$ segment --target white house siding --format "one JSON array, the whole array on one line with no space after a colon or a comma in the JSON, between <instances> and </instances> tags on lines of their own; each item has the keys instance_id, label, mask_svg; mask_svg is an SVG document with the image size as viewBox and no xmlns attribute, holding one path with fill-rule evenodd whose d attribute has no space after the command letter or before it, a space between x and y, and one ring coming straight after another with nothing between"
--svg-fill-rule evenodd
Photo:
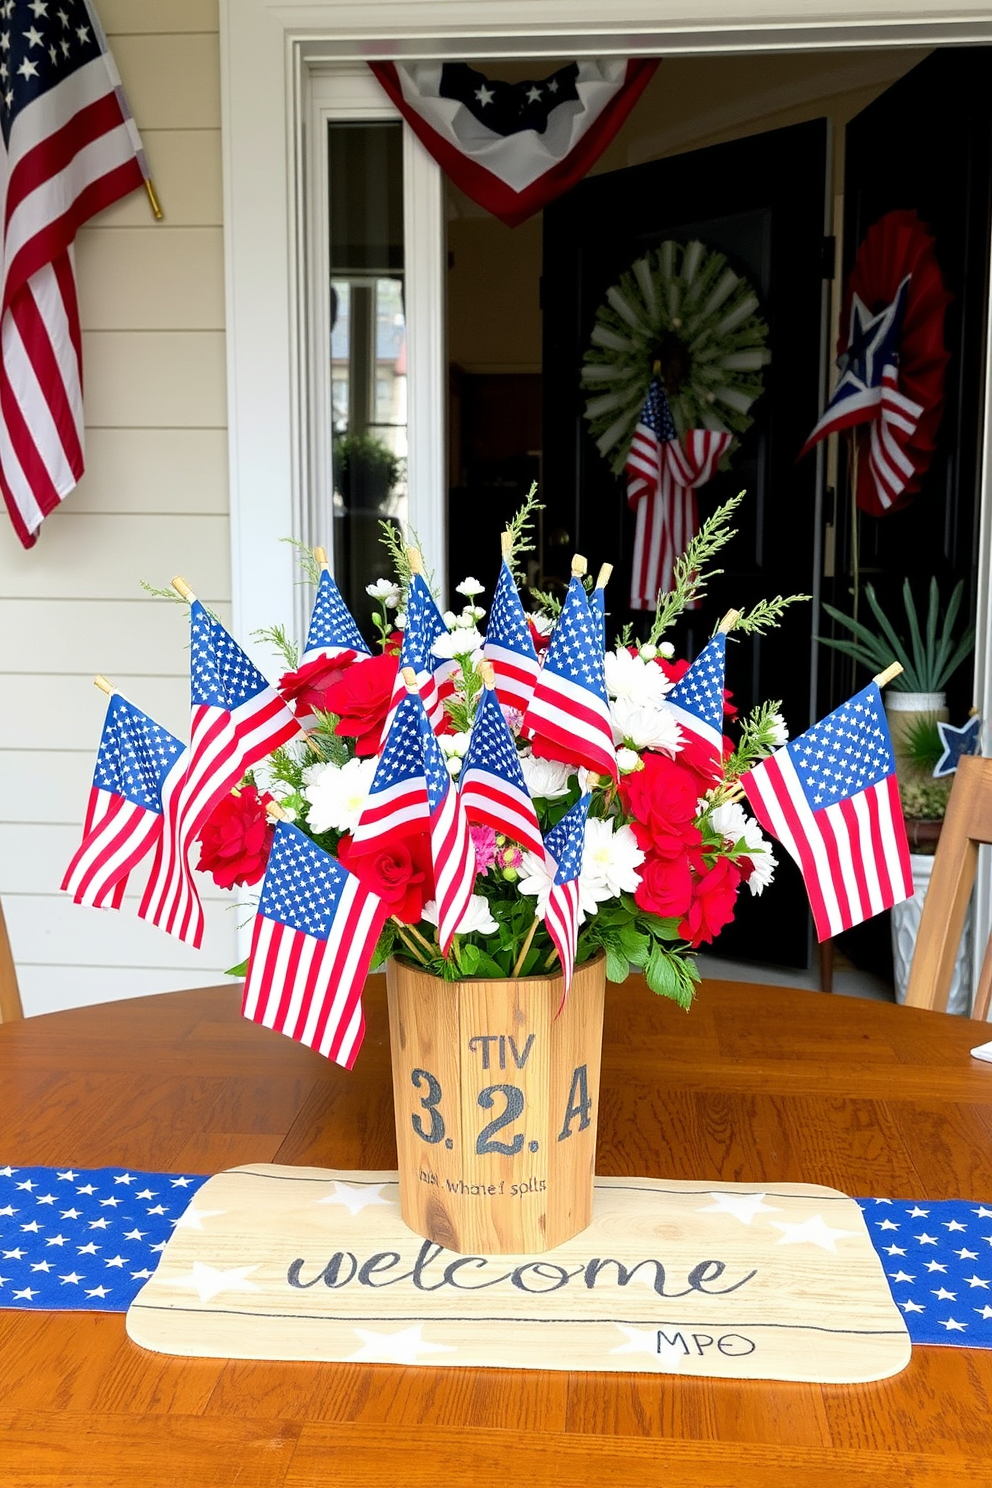
<instances>
[{"instance_id":1,"label":"white house siding","mask_svg":"<svg viewBox=\"0 0 992 1488\"><path fill-rule=\"evenodd\" d=\"M136 193L82 229L75 252L84 337L87 473L82 483L46 522L36 549L23 553L4 518L0 523L0 889L27 1014L218 981L235 958L235 914L227 897L203 884L208 924L203 950L196 953L136 919L134 895L119 914L77 908L58 892L58 882L78 837L106 701L91 683L98 670L182 739L189 735L185 608L148 599L139 587L142 577L162 586L178 571L223 618L229 613L230 588L227 474L218 23L216 0L96 0L144 142L166 219L155 224L145 195Z\"/></svg>"}]
</instances>

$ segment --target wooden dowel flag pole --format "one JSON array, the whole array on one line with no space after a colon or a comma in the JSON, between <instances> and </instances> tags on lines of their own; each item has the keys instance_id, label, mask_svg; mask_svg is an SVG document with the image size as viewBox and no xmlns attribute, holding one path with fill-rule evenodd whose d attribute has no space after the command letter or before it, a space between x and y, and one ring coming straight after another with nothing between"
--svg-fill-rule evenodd
<instances>
[{"instance_id":1,"label":"wooden dowel flag pole","mask_svg":"<svg viewBox=\"0 0 992 1488\"><path fill-rule=\"evenodd\" d=\"M170 582L172 587L183 599L192 604L196 598L195 595L186 582L181 576L175 575Z\"/></svg>"},{"instance_id":2,"label":"wooden dowel flag pole","mask_svg":"<svg viewBox=\"0 0 992 1488\"><path fill-rule=\"evenodd\" d=\"M509 562L512 553L513 545L513 539L512 534L508 529L504 529L501 534L501 552L503 559Z\"/></svg>"},{"instance_id":3,"label":"wooden dowel flag pole","mask_svg":"<svg viewBox=\"0 0 992 1488\"><path fill-rule=\"evenodd\" d=\"M718 627L718 633L729 634L736 624L740 617L740 610L732 609L725 614Z\"/></svg>"},{"instance_id":4,"label":"wooden dowel flag pole","mask_svg":"<svg viewBox=\"0 0 992 1488\"><path fill-rule=\"evenodd\" d=\"M313 550L315 560L322 571L329 570L330 567L326 551L323 547L317 546Z\"/></svg>"},{"instance_id":5,"label":"wooden dowel flag pole","mask_svg":"<svg viewBox=\"0 0 992 1488\"><path fill-rule=\"evenodd\" d=\"M572 577L584 577L587 571L587 560L581 554L575 554L572 560L571 567L571 573Z\"/></svg>"},{"instance_id":6,"label":"wooden dowel flag pole","mask_svg":"<svg viewBox=\"0 0 992 1488\"><path fill-rule=\"evenodd\" d=\"M116 690L110 682L102 675L97 674L94 678L94 685L104 692L108 697L113 696Z\"/></svg>"},{"instance_id":7,"label":"wooden dowel flag pole","mask_svg":"<svg viewBox=\"0 0 992 1488\"><path fill-rule=\"evenodd\" d=\"M613 568L612 564L606 563L601 566L596 580L595 589L604 590L612 574Z\"/></svg>"},{"instance_id":8,"label":"wooden dowel flag pole","mask_svg":"<svg viewBox=\"0 0 992 1488\"><path fill-rule=\"evenodd\" d=\"M893 662L881 672L873 677L873 681L880 689L884 687L904 670L903 666L897 662Z\"/></svg>"}]
</instances>

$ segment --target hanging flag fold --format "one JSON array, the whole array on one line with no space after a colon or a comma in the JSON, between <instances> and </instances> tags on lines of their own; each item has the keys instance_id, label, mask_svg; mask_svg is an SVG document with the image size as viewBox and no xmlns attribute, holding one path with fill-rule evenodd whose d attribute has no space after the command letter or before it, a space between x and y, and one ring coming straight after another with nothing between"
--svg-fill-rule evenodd
<instances>
[{"instance_id":1,"label":"hanging flag fold","mask_svg":"<svg viewBox=\"0 0 992 1488\"><path fill-rule=\"evenodd\" d=\"M604 677L604 659L598 619L591 613L580 577L573 576L523 723L524 732L533 739L535 752L617 778L616 753Z\"/></svg>"},{"instance_id":2,"label":"hanging flag fold","mask_svg":"<svg viewBox=\"0 0 992 1488\"><path fill-rule=\"evenodd\" d=\"M585 828L591 796L587 792L569 810L549 833L544 844L545 861L553 881L545 912L545 924L551 939L558 951L564 980L562 999L563 1004L573 976L579 927L582 919L579 885L585 838Z\"/></svg>"},{"instance_id":3,"label":"hanging flag fold","mask_svg":"<svg viewBox=\"0 0 992 1488\"><path fill-rule=\"evenodd\" d=\"M503 559L487 625L483 650L484 658L492 664L495 676L495 689L500 705L522 713L526 711L533 693L540 666L525 612L510 567Z\"/></svg>"},{"instance_id":4,"label":"hanging flag fold","mask_svg":"<svg viewBox=\"0 0 992 1488\"><path fill-rule=\"evenodd\" d=\"M459 781L459 792L468 820L488 826L539 855L543 853L543 841L534 805L527 788L514 740L501 709L497 692L486 687L475 714L468 750L463 760Z\"/></svg>"}]
</instances>

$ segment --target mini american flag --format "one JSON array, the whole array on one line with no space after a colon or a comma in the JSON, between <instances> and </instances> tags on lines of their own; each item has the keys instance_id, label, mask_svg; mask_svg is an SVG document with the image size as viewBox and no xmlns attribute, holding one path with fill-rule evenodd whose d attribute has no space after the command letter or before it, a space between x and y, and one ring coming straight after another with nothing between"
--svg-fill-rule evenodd
<instances>
[{"instance_id":1,"label":"mini american flag","mask_svg":"<svg viewBox=\"0 0 992 1488\"><path fill-rule=\"evenodd\" d=\"M147 173L140 141L99 23L85 0L4 0L0 92L0 130L3 146L2 354L0 358L0 486L16 533L25 548L34 544L41 522L77 484L84 469L81 338L71 247L78 228L95 214L142 185Z\"/></svg>"},{"instance_id":2,"label":"mini american flag","mask_svg":"<svg viewBox=\"0 0 992 1488\"><path fill-rule=\"evenodd\" d=\"M672 589L675 560L683 553L698 529L695 490L710 480L733 438L728 432L700 429L689 430L681 444L660 379L653 377L639 422L635 430L625 467L628 503L636 514L635 539L630 608L654 610L659 594Z\"/></svg>"},{"instance_id":3,"label":"mini american flag","mask_svg":"<svg viewBox=\"0 0 992 1488\"><path fill-rule=\"evenodd\" d=\"M321 571L302 661L302 665L320 658L346 661L371 654L355 622L344 601L329 569L324 567Z\"/></svg>"},{"instance_id":4,"label":"mini american flag","mask_svg":"<svg viewBox=\"0 0 992 1488\"><path fill-rule=\"evenodd\" d=\"M361 996L370 963L389 907L294 825L277 823L254 926L242 1011L247 1018L282 1033L350 1069L361 1046L365 1029Z\"/></svg>"},{"instance_id":5,"label":"mini american flag","mask_svg":"<svg viewBox=\"0 0 992 1488\"><path fill-rule=\"evenodd\" d=\"M564 978L563 1000L569 989L573 973L581 915L579 905L579 876L581 872L587 814L591 797L586 792L549 833L544 843L545 861L554 879L545 914L545 926L559 954Z\"/></svg>"},{"instance_id":6,"label":"mini american flag","mask_svg":"<svg viewBox=\"0 0 992 1488\"><path fill-rule=\"evenodd\" d=\"M119 694L114 692L109 702L86 812L82 841L67 869L60 888L73 896L74 903L119 909L130 873L158 841L162 830L164 789L172 790L186 772L186 752L181 742Z\"/></svg>"},{"instance_id":7,"label":"mini american flag","mask_svg":"<svg viewBox=\"0 0 992 1488\"><path fill-rule=\"evenodd\" d=\"M536 812L526 785L513 738L501 708L497 692L486 687L478 707L472 728L469 748L463 760L458 789L466 814L470 821L489 826L539 855L543 853L544 847Z\"/></svg>"},{"instance_id":8,"label":"mini american flag","mask_svg":"<svg viewBox=\"0 0 992 1488\"><path fill-rule=\"evenodd\" d=\"M917 469L904 448L918 426L924 407L899 392L899 348L910 277L905 278L894 300L875 316L856 294L852 297L847 348L838 360L840 376L830 403L802 449L801 456L829 434L864 423L871 423L868 469L881 508L888 509L905 488Z\"/></svg>"},{"instance_id":9,"label":"mini american flag","mask_svg":"<svg viewBox=\"0 0 992 1488\"><path fill-rule=\"evenodd\" d=\"M374 776L372 787L353 837L354 849L360 851L390 836L428 828L439 917L438 934L442 951L446 956L454 933L469 905L475 880L475 859L465 810L452 781L418 693L407 693L399 704Z\"/></svg>"},{"instance_id":10,"label":"mini american flag","mask_svg":"<svg viewBox=\"0 0 992 1488\"><path fill-rule=\"evenodd\" d=\"M432 727L436 729L444 720L444 710L437 686L457 665L454 661L435 657L431 649L439 636L449 633L423 575L414 572L408 585L405 608L406 624L401 645L398 670L389 712L382 733L383 741L387 739L397 710L407 691L402 674L405 668L411 668L416 676L419 692Z\"/></svg>"},{"instance_id":11,"label":"mini american flag","mask_svg":"<svg viewBox=\"0 0 992 1488\"><path fill-rule=\"evenodd\" d=\"M604 657L597 618L592 615L580 578L573 577L524 721L524 730L536 741L550 746L556 758L583 765L595 772L617 778L616 757L604 678Z\"/></svg>"},{"instance_id":12,"label":"mini american flag","mask_svg":"<svg viewBox=\"0 0 992 1488\"><path fill-rule=\"evenodd\" d=\"M300 734L300 723L221 624L210 617L198 600L191 600L191 738L186 775L167 781L163 796L163 828L152 869L139 910L139 916L197 948L203 940L203 914L189 865L190 847L218 802L239 782L247 769Z\"/></svg>"},{"instance_id":13,"label":"mini american flag","mask_svg":"<svg viewBox=\"0 0 992 1488\"><path fill-rule=\"evenodd\" d=\"M819 939L825 940L912 896L913 890L908 847L888 730L878 686L874 682L740 779L756 816L763 827L783 844L802 870Z\"/></svg>"},{"instance_id":14,"label":"mini american flag","mask_svg":"<svg viewBox=\"0 0 992 1488\"><path fill-rule=\"evenodd\" d=\"M503 561L488 620L483 653L494 669L496 692L500 705L524 713L532 696L540 665L517 588L508 564Z\"/></svg>"},{"instance_id":15,"label":"mini american flag","mask_svg":"<svg viewBox=\"0 0 992 1488\"><path fill-rule=\"evenodd\" d=\"M589 605L590 611L598 626L599 645L605 652L606 642L606 620L605 589L600 586L596 586L589 596Z\"/></svg>"},{"instance_id":16,"label":"mini american flag","mask_svg":"<svg viewBox=\"0 0 992 1488\"><path fill-rule=\"evenodd\" d=\"M718 760L722 756L726 636L721 632L712 638L664 700L665 704L683 730L700 738L714 751Z\"/></svg>"}]
</instances>

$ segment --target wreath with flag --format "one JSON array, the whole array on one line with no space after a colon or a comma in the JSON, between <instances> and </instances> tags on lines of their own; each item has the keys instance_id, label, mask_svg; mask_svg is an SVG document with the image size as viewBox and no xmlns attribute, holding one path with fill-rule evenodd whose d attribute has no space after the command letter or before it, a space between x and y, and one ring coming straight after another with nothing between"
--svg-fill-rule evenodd
<instances>
[{"instance_id":1,"label":"wreath with flag","mask_svg":"<svg viewBox=\"0 0 992 1488\"><path fill-rule=\"evenodd\" d=\"M698 428L739 438L752 423L751 408L763 389L762 369L769 363L768 328L759 312L759 299L751 284L732 267L725 255L695 240L684 245L669 239L636 261L609 290L597 313L582 371L583 386L593 391L586 401L585 415L600 453L621 473L656 370L661 379L676 430L681 439Z\"/></svg>"}]
</instances>

